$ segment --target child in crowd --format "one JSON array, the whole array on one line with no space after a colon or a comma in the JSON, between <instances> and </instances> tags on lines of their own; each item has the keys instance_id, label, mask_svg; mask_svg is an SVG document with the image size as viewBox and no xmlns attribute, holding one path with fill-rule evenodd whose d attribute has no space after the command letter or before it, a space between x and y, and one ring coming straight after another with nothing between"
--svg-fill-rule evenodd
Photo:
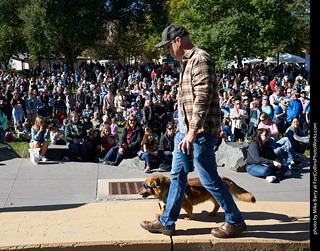
<instances>
[{"instance_id":1,"label":"child in crowd","mask_svg":"<svg viewBox=\"0 0 320 251\"><path fill-rule=\"evenodd\" d=\"M159 162L158 161L158 156L159 148L157 144L156 143L155 138L152 132L146 132L144 135L141 145L142 145L142 150L141 148L140 154L138 154L141 160L145 160L146 164L145 174L146 173L151 173L151 163Z\"/></svg>"},{"instance_id":2,"label":"child in crowd","mask_svg":"<svg viewBox=\"0 0 320 251\"><path fill-rule=\"evenodd\" d=\"M91 161L98 162L99 160L100 155L101 151L101 138L98 130L93 128L92 128L87 131L87 143L86 141L88 152L88 159Z\"/></svg>"},{"instance_id":3,"label":"child in crowd","mask_svg":"<svg viewBox=\"0 0 320 251\"><path fill-rule=\"evenodd\" d=\"M118 142L119 141L118 130L118 125L117 125L115 117L113 117L111 121L112 121L112 124L110 125L111 133L115 138Z\"/></svg>"},{"instance_id":4,"label":"child in crowd","mask_svg":"<svg viewBox=\"0 0 320 251\"><path fill-rule=\"evenodd\" d=\"M103 148L104 154L107 154L111 148L115 147L116 145L117 147L117 142L114 136L112 135L111 135L107 137L107 142L104 146L104 150Z\"/></svg>"},{"instance_id":5,"label":"child in crowd","mask_svg":"<svg viewBox=\"0 0 320 251\"><path fill-rule=\"evenodd\" d=\"M28 140L30 135L28 134L28 130L25 128L20 120L18 120L16 126L15 131L17 135L17 139L18 138L22 141L26 141Z\"/></svg>"},{"instance_id":6,"label":"child in crowd","mask_svg":"<svg viewBox=\"0 0 320 251\"><path fill-rule=\"evenodd\" d=\"M53 145L65 145L66 143L64 135L64 130L61 130L54 126L50 132L50 136L51 142Z\"/></svg>"},{"instance_id":7,"label":"child in crowd","mask_svg":"<svg viewBox=\"0 0 320 251\"><path fill-rule=\"evenodd\" d=\"M16 136L12 130L11 130L10 126L10 122L7 122L5 134L5 141L10 142L16 142Z\"/></svg>"}]
</instances>

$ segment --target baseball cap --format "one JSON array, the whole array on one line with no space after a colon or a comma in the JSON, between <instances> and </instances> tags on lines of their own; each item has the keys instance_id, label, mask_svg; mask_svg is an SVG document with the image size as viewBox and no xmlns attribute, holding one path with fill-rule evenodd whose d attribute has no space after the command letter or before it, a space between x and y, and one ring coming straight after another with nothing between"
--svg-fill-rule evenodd
<instances>
[{"instance_id":1,"label":"baseball cap","mask_svg":"<svg viewBox=\"0 0 320 251\"><path fill-rule=\"evenodd\" d=\"M155 46L158 47L162 47L169 42L174 40L177 37L181 37L185 35L188 35L189 33L186 28L180 25L170 25L163 30L162 35L162 41Z\"/></svg>"}]
</instances>

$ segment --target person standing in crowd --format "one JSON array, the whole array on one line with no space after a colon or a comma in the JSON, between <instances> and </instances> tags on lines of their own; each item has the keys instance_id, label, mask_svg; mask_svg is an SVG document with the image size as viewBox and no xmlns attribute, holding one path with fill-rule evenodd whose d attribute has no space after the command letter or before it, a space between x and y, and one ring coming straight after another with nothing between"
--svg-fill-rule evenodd
<instances>
[{"instance_id":1,"label":"person standing in crowd","mask_svg":"<svg viewBox=\"0 0 320 251\"><path fill-rule=\"evenodd\" d=\"M13 92L13 98L12 98L10 103L12 108L12 114L14 121L14 128L16 125L16 123L18 120L23 121L23 101L19 94L19 93L17 90Z\"/></svg>"},{"instance_id":2,"label":"person standing in crowd","mask_svg":"<svg viewBox=\"0 0 320 251\"><path fill-rule=\"evenodd\" d=\"M287 109L287 120L288 124L291 124L292 118L296 117L299 121L300 120L303 113L303 107L301 102L299 98L298 100L296 97L297 93L295 90L292 90L290 96L290 105Z\"/></svg>"},{"instance_id":3,"label":"person standing in crowd","mask_svg":"<svg viewBox=\"0 0 320 251\"><path fill-rule=\"evenodd\" d=\"M311 99L307 98L307 92L304 90L303 89L300 93L300 97L299 99L301 102L303 109L301 120L300 126L302 129L304 134L307 135L309 127L309 124L307 122L307 117L306 115L307 109L310 105L310 100Z\"/></svg>"},{"instance_id":4,"label":"person standing in crowd","mask_svg":"<svg viewBox=\"0 0 320 251\"><path fill-rule=\"evenodd\" d=\"M268 96L264 95L262 98L262 102L261 111L264 113L268 114L268 115L271 119L273 116L273 109L271 105L269 105L268 98Z\"/></svg>"},{"instance_id":5,"label":"person standing in crowd","mask_svg":"<svg viewBox=\"0 0 320 251\"><path fill-rule=\"evenodd\" d=\"M32 125L35 123L35 120L37 116L38 103L37 99L33 96L32 92L29 92L28 95L28 97L25 102L27 117L31 121Z\"/></svg>"},{"instance_id":6,"label":"person standing in crowd","mask_svg":"<svg viewBox=\"0 0 320 251\"><path fill-rule=\"evenodd\" d=\"M270 106L271 104L274 109L278 104L279 106L280 101L283 96L282 97L282 92L281 87L276 86L274 89L274 93L269 97L270 104Z\"/></svg>"},{"instance_id":7,"label":"person standing in crowd","mask_svg":"<svg viewBox=\"0 0 320 251\"><path fill-rule=\"evenodd\" d=\"M167 115L166 114L167 109L167 105L165 101L163 100L163 96L162 94L158 94L157 101L155 104L155 118L158 123L160 127L158 137L159 139L161 137L160 133L164 134L166 130Z\"/></svg>"},{"instance_id":8,"label":"person standing in crowd","mask_svg":"<svg viewBox=\"0 0 320 251\"><path fill-rule=\"evenodd\" d=\"M249 132L250 135L253 135L257 129L259 123L260 113L261 115L260 104L260 100L256 99L254 103L252 108L250 112Z\"/></svg>"},{"instance_id":9,"label":"person standing in crowd","mask_svg":"<svg viewBox=\"0 0 320 251\"><path fill-rule=\"evenodd\" d=\"M193 161L201 182L206 189L214 196L225 212L226 216L226 222L220 227L214 228L211 233L215 236L223 238L236 236L246 230L246 225L242 216L229 191L224 184L218 174L214 151L214 147L220 132L220 115L218 91L218 87L215 80L215 68L213 60L208 53L192 44L188 31L183 26L177 25L172 25L164 29L162 36L162 42L157 45L157 47L166 47L168 53L172 55L176 60L182 60L182 67L180 72L181 88L178 102L179 106L178 110L179 116L179 132L175 138L175 142L171 173L171 181L167 201L166 208L162 216L158 219L154 221L144 221L140 223L141 227L153 233L158 232L168 235L175 235L175 223L178 218L184 196L187 183L187 177L188 173L183 168L180 150L185 154L189 154L193 150Z\"/></svg>"},{"instance_id":10,"label":"person standing in crowd","mask_svg":"<svg viewBox=\"0 0 320 251\"><path fill-rule=\"evenodd\" d=\"M279 104L279 105L276 106L274 110L274 120L278 128L280 134L281 132L283 135L287 127L287 109L290 105L290 100L288 99L282 99Z\"/></svg>"},{"instance_id":11,"label":"person standing in crowd","mask_svg":"<svg viewBox=\"0 0 320 251\"><path fill-rule=\"evenodd\" d=\"M242 128L244 124L245 125L246 125L245 121L248 117L246 110L242 109L242 104L240 100L238 100L235 102L235 106L232 110L231 108L230 117L232 124L231 131L232 129L232 141L234 142L238 140L239 139L243 140Z\"/></svg>"},{"instance_id":12,"label":"person standing in crowd","mask_svg":"<svg viewBox=\"0 0 320 251\"><path fill-rule=\"evenodd\" d=\"M66 90L64 94L66 95L66 105L67 110L66 112L68 116L74 109L75 105L75 101L73 96L71 90Z\"/></svg>"}]
</instances>

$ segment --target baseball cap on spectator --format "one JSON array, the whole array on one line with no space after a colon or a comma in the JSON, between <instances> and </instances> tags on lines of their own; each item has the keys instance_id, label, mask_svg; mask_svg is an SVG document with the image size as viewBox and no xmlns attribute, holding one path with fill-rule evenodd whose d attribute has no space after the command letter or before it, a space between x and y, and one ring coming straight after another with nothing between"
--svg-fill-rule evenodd
<instances>
[{"instance_id":1,"label":"baseball cap on spectator","mask_svg":"<svg viewBox=\"0 0 320 251\"><path fill-rule=\"evenodd\" d=\"M131 105L132 106L137 105L137 103L136 102L132 102Z\"/></svg>"},{"instance_id":2,"label":"baseball cap on spectator","mask_svg":"<svg viewBox=\"0 0 320 251\"><path fill-rule=\"evenodd\" d=\"M176 37L181 37L189 34L189 33L186 28L180 25L170 25L163 30L162 35L162 41L155 46L158 47L162 47L169 42L173 41Z\"/></svg>"}]
</instances>

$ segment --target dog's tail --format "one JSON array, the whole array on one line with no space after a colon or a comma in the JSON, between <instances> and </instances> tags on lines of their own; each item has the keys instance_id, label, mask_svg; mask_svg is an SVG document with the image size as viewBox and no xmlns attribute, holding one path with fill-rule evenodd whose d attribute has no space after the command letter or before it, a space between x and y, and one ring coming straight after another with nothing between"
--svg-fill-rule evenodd
<instances>
[{"instance_id":1,"label":"dog's tail","mask_svg":"<svg viewBox=\"0 0 320 251\"><path fill-rule=\"evenodd\" d=\"M230 179L225 177L221 177L224 183L227 187L232 195L242 201L251 203L255 203L256 201L255 197L252 194L241 187L239 186L234 182Z\"/></svg>"}]
</instances>

